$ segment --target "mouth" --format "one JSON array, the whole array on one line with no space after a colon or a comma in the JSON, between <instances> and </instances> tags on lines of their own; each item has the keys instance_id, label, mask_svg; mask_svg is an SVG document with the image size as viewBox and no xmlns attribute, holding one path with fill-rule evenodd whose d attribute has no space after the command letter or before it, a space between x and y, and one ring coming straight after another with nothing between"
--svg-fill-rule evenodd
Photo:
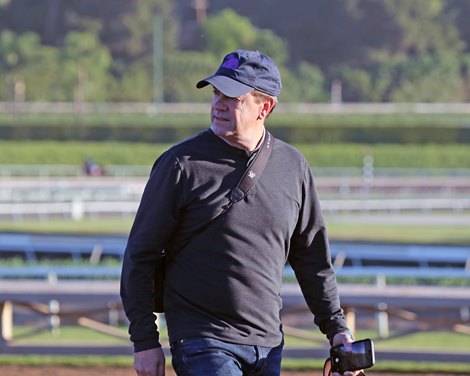
<instances>
[{"instance_id":1,"label":"mouth","mask_svg":"<svg viewBox=\"0 0 470 376\"><path fill-rule=\"evenodd\" d=\"M213 120L220 121L228 121L229 119L225 117L215 114L213 114Z\"/></svg>"}]
</instances>

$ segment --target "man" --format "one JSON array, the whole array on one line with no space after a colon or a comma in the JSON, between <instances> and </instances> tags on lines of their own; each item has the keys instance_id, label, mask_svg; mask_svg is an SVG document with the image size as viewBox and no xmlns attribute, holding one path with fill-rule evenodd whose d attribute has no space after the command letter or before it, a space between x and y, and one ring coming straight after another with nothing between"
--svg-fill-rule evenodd
<instances>
[{"instance_id":1,"label":"man","mask_svg":"<svg viewBox=\"0 0 470 376\"><path fill-rule=\"evenodd\" d=\"M130 321L129 331L134 345L135 370L139 376L164 375L164 359L153 312L153 283L155 267L164 248L167 254L174 256L166 267L164 301L166 319L174 369L179 376L280 375L283 340L280 313L282 306L280 295L284 265L287 260L295 272L304 296L317 324L333 344L348 344L352 341L339 303L334 272L331 263L326 232L310 169L305 159L296 149L277 139L270 140L272 152L261 176L243 200L235 203L220 215L228 203L230 194L252 161L266 137L272 137L265 130L265 121L275 106L282 87L279 70L269 57L257 51L238 50L227 55L215 74L197 83L198 89L212 84L211 125L209 129L172 147L155 162L130 234L124 258L121 289L123 304Z\"/></svg>"}]
</instances>

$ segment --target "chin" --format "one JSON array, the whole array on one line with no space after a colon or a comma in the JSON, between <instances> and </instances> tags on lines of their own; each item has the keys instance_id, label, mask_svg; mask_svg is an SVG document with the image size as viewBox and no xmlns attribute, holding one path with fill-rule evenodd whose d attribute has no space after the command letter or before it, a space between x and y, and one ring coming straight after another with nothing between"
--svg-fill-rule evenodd
<instances>
[{"instance_id":1,"label":"chin","mask_svg":"<svg viewBox=\"0 0 470 376\"><path fill-rule=\"evenodd\" d=\"M224 137L228 136L232 136L235 132L233 131L235 130L229 129L227 127L212 123L211 129L216 135Z\"/></svg>"}]
</instances>

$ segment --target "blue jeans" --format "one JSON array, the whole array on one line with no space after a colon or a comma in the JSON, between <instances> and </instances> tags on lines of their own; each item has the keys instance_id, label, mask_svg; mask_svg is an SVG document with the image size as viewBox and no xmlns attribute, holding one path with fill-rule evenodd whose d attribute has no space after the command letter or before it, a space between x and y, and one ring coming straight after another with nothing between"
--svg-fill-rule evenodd
<instances>
[{"instance_id":1,"label":"blue jeans","mask_svg":"<svg viewBox=\"0 0 470 376\"><path fill-rule=\"evenodd\" d=\"M175 342L171 346L172 364L177 376L280 376L283 343L274 348L238 344L230 343L210 338L202 337L200 338L190 338Z\"/></svg>"}]
</instances>

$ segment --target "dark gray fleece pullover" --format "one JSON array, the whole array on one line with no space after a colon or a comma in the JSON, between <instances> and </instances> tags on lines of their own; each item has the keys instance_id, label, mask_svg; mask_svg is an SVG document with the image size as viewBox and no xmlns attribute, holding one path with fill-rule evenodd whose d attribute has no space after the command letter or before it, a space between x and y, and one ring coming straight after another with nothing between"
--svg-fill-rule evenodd
<instances>
[{"instance_id":1,"label":"dark gray fleece pullover","mask_svg":"<svg viewBox=\"0 0 470 376\"><path fill-rule=\"evenodd\" d=\"M129 330L136 352L159 346L153 306L153 279L155 264L164 248L170 253L179 250L167 268L165 288L165 312L170 342L197 336L206 336L235 343L273 347L279 345L282 339L280 316L282 305L280 294L283 271L286 261L292 266L308 306L315 316L315 322L329 338L346 329L344 317L339 303L334 272L331 263L327 236L311 171L304 157L296 149L275 138L272 153L261 177L245 199L237 203L201 233L197 232L228 203L230 191L235 187L243 174L250 159L246 152L231 146L214 134L210 129L174 146L158 158L154 165L131 231L125 253L121 284L121 294L125 310L130 322Z\"/></svg>"}]
</instances>

